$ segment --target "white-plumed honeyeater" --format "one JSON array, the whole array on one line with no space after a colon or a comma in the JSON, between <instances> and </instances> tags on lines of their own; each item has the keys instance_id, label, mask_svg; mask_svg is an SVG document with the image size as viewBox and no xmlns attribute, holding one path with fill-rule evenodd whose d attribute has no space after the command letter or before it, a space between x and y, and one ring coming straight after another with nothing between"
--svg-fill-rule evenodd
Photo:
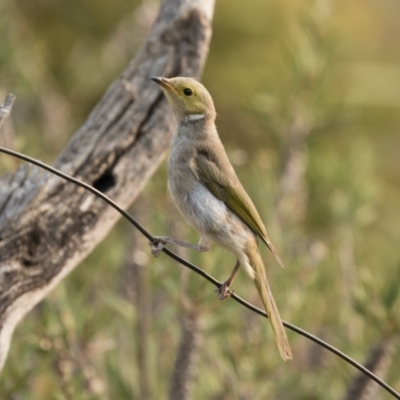
<instances>
[{"instance_id":1,"label":"white-plumed honeyeater","mask_svg":"<svg viewBox=\"0 0 400 400\"><path fill-rule=\"evenodd\" d=\"M210 239L237 256L237 262L231 275L218 290L218 298L223 299L231 294L230 286L240 265L244 267L248 274L254 282L271 323L281 357L285 360L292 359L290 346L276 305L268 283L265 268L259 252L257 237L261 239L273 253L279 263L283 266L280 256L270 240L265 227L254 205L239 180L228 158L215 126L216 113L211 95L202 84L192 78L182 77L170 78L154 77L150 79L160 85L177 120L177 125L172 141L172 146L168 164L168 180L169 188L176 206L183 215L202 235L198 246L165 237L158 237L152 248L154 254L158 254L166 243L173 243L201 251L207 251L210 246Z\"/></svg>"}]
</instances>

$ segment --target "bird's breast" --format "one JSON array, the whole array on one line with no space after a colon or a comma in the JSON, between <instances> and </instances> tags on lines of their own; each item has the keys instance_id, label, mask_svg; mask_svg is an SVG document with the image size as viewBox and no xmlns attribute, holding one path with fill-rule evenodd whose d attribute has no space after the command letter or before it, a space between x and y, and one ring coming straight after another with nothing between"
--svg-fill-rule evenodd
<instances>
[{"instance_id":1,"label":"bird's breast","mask_svg":"<svg viewBox=\"0 0 400 400\"><path fill-rule=\"evenodd\" d=\"M240 256L247 244L248 240L254 238L253 232L227 207L225 203L216 198L197 178L189 167L187 163L180 162L178 157L172 153L168 163L168 183L169 189L176 206L181 213L191 224L195 229L208 236L221 246L226 248L238 256Z\"/></svg>"},{"instance_id":2,"label":"bird's breast","mask_svg":"<svg viewBox=\"0 0 400 400\"><path fill-rule=\"evenodd\" d=\"M197 178L188 166L178 165L174 165L174 159L170 160L168 170L168 186L173 199L178 209L196 229L203 233L208 233L211 231L218 230L226 221L228 210L225 204L216 198Z\"/></svg>"}]
</instances>

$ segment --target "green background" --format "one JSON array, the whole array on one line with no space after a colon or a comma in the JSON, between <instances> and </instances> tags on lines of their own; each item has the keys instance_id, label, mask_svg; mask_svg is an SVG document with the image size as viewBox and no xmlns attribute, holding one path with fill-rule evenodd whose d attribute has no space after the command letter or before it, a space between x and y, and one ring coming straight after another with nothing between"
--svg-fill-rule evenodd
<instances>
[{"instance_id":1,"label":"green background","mask_svg":"<svg viewBox=\"0 0 400 400\"><path fill-rule=\"evenodd\" d=\"M263 255L281 317L323 338L362 363L377 345L392 346L398 343L399 322L400 242L400 46L400 3L394 0L374 1L216 0L213 39L203 79L214 99L218 114L217 126L236 171L260 212L287 266L283 271L264 249ZM0 399L167 399L177 353L186 326L195 338L193 369L188 391L196 399L342 399L356 372L343 361L296 334L288 333L295 359L284 364L279 358L268 322L230 300L218 302L212 286L163 255L156 259L151 259L146 241L122 220L98 248L18 325L0 383ZM52 163L104 92L140 47L158 10L157 1L100 0L7 0L0 2L0 100L10 91L18 97L0 143ZM166 192L166 176L163 164L130 211L154 234L176 236L196 243L198 236L180 217ZM235 261L226 251L215 248L204 254L182 254L221 281L227 277ZM382 369L384 379L400 391L400 355L394 351L388 355L386 368ZM234 285L236 293L259 305L256 291L244 272L240 272ZM19 162L1 154L0 171L14 171ZM392 398L379 391L383 400Z\"/></svg>"}]
</instances>

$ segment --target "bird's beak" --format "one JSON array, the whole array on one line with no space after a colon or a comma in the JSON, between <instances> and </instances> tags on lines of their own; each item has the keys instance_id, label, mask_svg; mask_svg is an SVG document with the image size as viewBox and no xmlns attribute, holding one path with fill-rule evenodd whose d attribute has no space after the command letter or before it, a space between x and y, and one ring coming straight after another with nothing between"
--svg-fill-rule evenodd
<instances>
[{"instance_id":1,"label":"bird's beak","mask_svg":"<svg viewBox=\"0 0 400 400\"><path fill-rule=\"evenodd\" d=\"M150 79L157 83L158 84L163 88L169 90L169 91L174 90L173 86L170 84L168 79L167 78L159 77L151 77Z\"/></svg>"}]
</instances>

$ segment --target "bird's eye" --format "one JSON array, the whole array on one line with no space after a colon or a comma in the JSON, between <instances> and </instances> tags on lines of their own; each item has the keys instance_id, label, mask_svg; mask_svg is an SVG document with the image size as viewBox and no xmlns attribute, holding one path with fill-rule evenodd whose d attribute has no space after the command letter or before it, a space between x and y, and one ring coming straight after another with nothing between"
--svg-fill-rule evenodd
<instances>
[{"instance_id":1,"label":"bird's eye","mask_svg":"<svg viewBox=\"0 0 400 400\"><path fill-rule=\"evenodd\" d=\"M183 91L184 95L187 96L188 96L188 97L193 95L193 93L192 89L188 88L185 88Z\"/></svg>"}]
</instances>

